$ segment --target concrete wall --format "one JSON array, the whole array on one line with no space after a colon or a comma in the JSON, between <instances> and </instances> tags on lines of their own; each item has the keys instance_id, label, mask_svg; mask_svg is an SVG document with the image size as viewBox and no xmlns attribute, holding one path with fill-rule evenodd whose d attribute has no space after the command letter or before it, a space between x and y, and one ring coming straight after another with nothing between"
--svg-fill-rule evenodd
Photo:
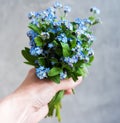
<instances>
[{"instance_id":1,"label":"concrete wall","mask_svg":"<svg viewBox=\"0 0 120 123\"><path fill-rule=\"evenodd\" d=\"M63 100L62 119L62 123L120 123L120 79L120 19L120 9L119 4L120 6L120 0L60 0L64 3L72 6L72 13L70 14L71 20L75 17L84 17L89 14L89 8L92 6L96 6L101 9L101 16L103 24L96 27L95 32L96 32L97 40L94 44L95 54L95 60L92 66L89 70L89 74L84 80L81 86L76 89L76 96L66 96ZM28 29L27 26L28 22L27 17L27 13L31 11L41 10L53 4L54 0L0 0L0 96L1 98L7 95L12 92L16 88L17 88L24 78L26 74L30 67L22 63L24 60L20 52L25 46L28 46L28 39L25 34ZM41 123L57 123L58 120L49 118L42 121Z\"/></svg>"}]
</instances>

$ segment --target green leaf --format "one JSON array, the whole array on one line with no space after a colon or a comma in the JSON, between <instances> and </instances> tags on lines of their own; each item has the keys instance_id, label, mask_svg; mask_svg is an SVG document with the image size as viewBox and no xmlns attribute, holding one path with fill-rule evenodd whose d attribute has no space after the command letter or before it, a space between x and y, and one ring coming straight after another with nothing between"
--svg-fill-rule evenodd
<instances>
[{"instance_id":1,"label":"green leaf","mask_svg":"<svg viewBox=\"0 0 120 123\"><path fill-rule=\"evenodd\" d=\"M48 73L48 75L49 77L58 75L58 73L59 75L61 71L62 73L62 69L58 67L53 67Z\"/></svg>"},{"instance_id":2,"label":"green leaf","mask_svg":"<svg viewBox=\"0 0 120 123\"><path fill-rule=\"evenodd\" d=\"M99 19L95 19L95 22L94 20L93 25L95 25L101 22L100 21Z\"/></svg>"},{"instance_id":3,"label":"green leaf","mask_svg":"<svg viewBox=\"0 0 120 123\"><path fill-rule=\"evenodd\" d=\"M71 78L75 81L79 80L78 79L78 74L77 76L76 72L73 71L73 73L71 69L71 71L67 71L67 77L69 78L73 77Z\"/></svg>"},{"instance_id":4,"label":"green leaf","mask_svg":"<svg viewBox=\"0 0 120 123\"><path fill-rule=\"evenodd\" d=\"M53 43L56 47L58 44L59 43L55 40L54 39Z\"/></svg>"},{"instance_id":5,"label":"green leaf","mask_svg":"<svg viewBox=\"0 0 120 123\"><path fill-rule=\"evenodd\" d=\"M25 64L35 66L37 67L38 66L33 63L28 62L24 62Z\"/></svg>"},{"instance_id":6,"label":"green leaf","mask_svg":"<svg viewBox=\"0 0 120 123\"><path fill-rule=\"evenodd\" d=\"M39 28L35 25L30 23L28 26L28 27L34 31L39 34L41 32Z\"/></svg>"},{"instance_id":7,"label":"green leaf","mask_svg":"<svg viewBox=\"0 0 120 123\"><path fill-rule=\"evenodd\" d=\"M67 64L63 64L62 67L64 69L66 69L70 71L72 70L70 66Z\"/></svg>"},{"instance_id":8,"label":"green leaf","mask_svg":"<svg viewBox=\"0 0 120 123\"><path fill-rule=\"evenodd\" d=\"M79 60L78 62L74 64L75 67L79 67L85 62L83 60Z\"/></svg>"},{"instance_id":9,"label":"green leaf","mask_svg":"<svg viewBox=\"0 0 120 123\"><path fill-rule=\"evenodd\" d=\"M74 40L70 42L71 48L74 48L76 45L76 40Z\"/></svg>"},{"instance_id":10,"label":"green leaf","mask_svg":"<svg viewBox=\"0 0 120 123\"><path fill-rule=\"evenodd\" d=\"M60 75L56 75L56 76L49 77L49 79L53 81L58 84L60 83Z\"/></svg>"},{"instance_id":11,"label":"green leaf","mask_svg":"<svg viewBox=\"0 0 120 123\"><path fill-rule=\"evenodd\" d=\"M78 76L84 76L85 74L85 72L83 68L78 68L76 72Z\"/></svg>"},{"instance_id":12,"label":"green leaf","mask_svg":"<svg viewBox=\"0 0 120 123\"><path fill-rule=\"evenodd\" d=\"M29 61L30 64L35 64L35 59L36 61L37 57L31 55L29 51L30 49L26 47L25 49L21 51L22 54L24 58L28 61Z\"/></svg>"},{"instance_id":13,"label":"green leaf","mask_svg":"<svg viewBox=\"0 0 120 123\"><path fill-rule=\"evenodd\" d=\"M89 57L89 63L92 63L94 60L94 56L90 56L92 57Z\"/></svg>"},{"instance_id":14,"label":"green leaf","mask_svg":"<svg viewBox=\"0 0 120 123\"><path fill-rule=\"evenodd\" d=\"M51 58L50 61L54 63L58 63L58 60L55 58Z\"/></svg>"},{"instance_id":15,"label":"green leaf","mask_svg":"<svg viewBox=\"0 0 120 123\"><path fill-rule=\"evenodd\" d=\"M35 37L34 40L36 44L36 46L41 46L39 47L43 46L43 42L40 37Z\"/></svg>"},{"instance_id":16,"label":"green leaf","mask_svg":"<svg viewBox=\"0 0 120 123\"><path fill-rule=\"evenodd\" d=\"M90 16L89 19L90 21L94 21L95 19L95 17L94 16Z\"/></svg>"},{"instance_id":17,"label":"green leaf","mask_svg":"<svg viewBox=\"0 0 120 123\"><path fill-rule=\"evenodd\" d=\"M38 58L38 62L41 66L45 66L45 64L46 62L44 57L40 57Z\"/></svg>"},{"instance_id":18,"label":"green leaf","mask_svg":"<svg viewBox=\"0 0 120 123\"><path fill-rule=\"evenodd\" d=\"M64 58L65 57L72 55L70 53L70 49L69 45L65 43L61 43L63 54Z\"/></svg>"},{"instance_id":19,"label":"green leaf","mask_svg":"<svg viewBox=\"0 0 120 123\"><path fill-rule=\"evenodd\" d=\"M71 73L71 76L74 81L77 81L78 79L77 75L75 74L77 73Z\"/></svg>"}]
</instances>

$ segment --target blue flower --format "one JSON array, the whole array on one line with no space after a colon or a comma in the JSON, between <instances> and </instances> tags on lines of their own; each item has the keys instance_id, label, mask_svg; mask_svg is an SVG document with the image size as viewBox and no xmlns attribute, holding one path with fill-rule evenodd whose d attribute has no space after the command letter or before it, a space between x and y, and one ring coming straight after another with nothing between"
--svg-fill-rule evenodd
<instances>
[{"instance_id":1,"label":"blue flower","mask_svg":"<svg viewBox=\"0 0 120 123\"><path fill-rule=\"evenodd\" d=\"M80 35L85 33L84 30L83 30L79 28L79 30L78 28L75 32L77 36L81 36Z\"/></svg>"},{"instance_id":2,"label":"blue flower","mask_svg":"<svg viewBox=\"0 0 120 123\"><path fill-rule=\"evenodd\" d=\"M89 10L95 14L100 14L100 10L96 7L93 7Z\"/></svg>"},{"instance_id":3,"label":"blue flower","mask_svg":"<svg viewBox=\"0 0 120 123\"><path fill-rule=\"evenodd\" d=\"M62 4L61 3L56 1L53 6L54 6L55 9L60 8L62 8Z\"/></svg>"},{"instance_id":4,"label":"blue flower","mask_svg":"<svg viewBox=\"0 0 120 123\"><path fill-rule=\"evenodd\" d=\"M56 18L54 8L50 7L52 8L48 8L47 10L40 12L40 18L38 19L42 19L40 20L45 21L45 23L48 22L49 23L53 23L53 22Z\"/></svg>"},{"instance_id":5,"label":"blue flower","mask_svg":"<svg viewBox=\"0 0 120 123\"><path fill-rule=\"evenodd\" d=\"M40 15L42 21L46 19L44 18L47 18L48 14L46 11L42 11L41 10Z\"/></svg>"},{"instance_id":6,"label":"blue flower","mask_svg":"<svg viewBox=\"0 0 120 123\"><path fill-rule=\"evenodd\" d=\"M92 24L91 20L89 19L83 19L84 23L87 24Z\"/></svg>"},{"instance_id":7,"label":"blue flower","mask_svg":"<svg viewBox=\"0 0 120 123\"><path fill-rule=\"evenodd\" d=\"M50 37L50 36L48 32L43 32L42 31L41 36L43 40L51 38Z\"/></svg>"},{"instance_id":8,"label":"blue flower","mask_svg":"<svg viewBox=\"0 0 120 123\"><path fill-rule=\"evenodd\" d=\"M46 9L46 13L47 11L50 15L50 13L55 13L55 9L53 7L49 7L51 8Z\"/></svg>"},{"instance_id":9,"label":"blue flower","mask_svg":"<svg viewBox=\"0 0 120 123\"><path fill-rule=\"evenodd\" d=\"M31 47L30 52L31 55L36 56L37 56L43 53L43 49L42 49L39 47Z\"/></svg>"},{"instance_id":10,"label":"blue flower","mask_svg":"<svg viewBox=\"0 0 120 123\"><path fill-rule=\"evenodd\" d=\"M59 21L55 22L57 21L53 22L53 26L56 27L62 26L61 25L61 21Z\"/></svg>"},{"instance_id":11,"label":"blue flower","mask_svg":"<svg viewBox=\"0 0 120 123\"><path fill-rule=\"evenodd\" d=\"M76 58L77 56L79 60L83 60L85 56L83 52L82 51L82 50L78 52L76 52Z\"/></svg>"},{"instance_id":12,"label":"blue flower","mask_svg":"<svg viewBox=\"0 0 120 123\"><path fill-rule=\"evenodd\" d=\"M72 12L71 11L71 7L69 6L64 6L64 13Z\"/></svg>"},{"instance_id":13,"label":"blue flower","mask_svg":"<svg viewBox=\"0 0 120 123\"><path fill-rule=\"evenodd\" d=\"M91 42L92 40L92 42L96 40L95 36L91 34L87 33L84 33L84 35L88 38L88 42Z\"/></svg>"},{"instance_id":14,"label":"blue flower","mask_svg":"<svg viewBox=\"0 0 120 123\"><path fill-rule=\"evenodd\" d=\"M73 30L73 25L67 20L61 20L61 24L64 24L65 25L67 29L72 30Z\"/></svg>"},{"instance_id":15,"label":"blue flower","mask_svg":"<svg viewBox=\"0 0 120 123\"><path fill-rule=\"evenodd\" d=\"M60 41L64 43L67 43L67 38L65 34L63 33L58 36L57 37L58 41Z\"/></svg>"},{"instance_id":16,"label":"blue flower","mask_svg":"<svg viewBox=\"0 0 120 123\"><path fill-rule=\"evenodd\" d=\"M39 27L39 23L37 19L36 18L32 18L30 22L32 24L37 26L38 27Z\"/></svg>"},{"instance_id":17,"label":"blue flower","mask_svg":"<svg viewBox=\"0 0 120 123\"><path fill-rule=\"evenodd\" d=\"M34 38L39 34L36 33L32 30L31 30L27 32L27 36L29 37L30 41L29 45L30 43L30 46L35 46Z\"/></svg>"},{"instance_id":18,"label":"blue flower","mask_svg":"<svg viewBox=\"0 0 120 123\"><path fill-rule=\"evenodd\" d=\"M34 39L30 39L29 45L33 47L37 46L36 45L34 41Z\"/></svg>"},{"instance_id":19,"label":"blue flower","mask_svg":"<svg viewBox=\"0 0 120 123\"><path fill-rule=\"evenodd\" d=\"M64 58L64 62L65 62L72 67L74 63L77 63L78 61L79 60L77 55L75 55L71 57L66 57Z\"/></svg>"},{"instance_id":20,"label":"blue flower","mask_svg":"<svg viewBox=\"0 0 120 123\"><path fill-rule=\"evenodd\" d=\"M90 20L89 19L85 19L81 20L80 18L76 18L75 21L76 24L78 24L78 29L80 29L84 31L88 30L87 29L87 28L86 24L90 23Z\"/></svg>"},{"instance_id":21,"label":"blue flower","mask_svg":"<svg viewBox=\"0 0 120 123\"><path fill-rule=\"evenodd\" d=\"M89 62L89 57L87 56L84 57L84 62L87 63Z\"/></svg>"},{"instance_id":22,"label":"blue flower","mask_svg":"<svg viewBox=\"0 0 120 123\"><path fill-rule=\"evenodd\" d=\"M80 24L82 20L80 18L76 18L75 21L75 23Z\"/></svg>"},{"instance_id":23,"label":"blue flower","mask_svg":"<svg viewBox=\"0 0 120 123\"><path fill-rule=\"evenodd\" d=\"M40 16L41 15L37 12L30 12L28 15L28 19L39 18Z\"/></svg>"},{"instance_id":24,"label":"blue flower","mask_svg":"<svg viewBox=\"0 0 120 123\"><path fill-rule=\"evenodd\" d=\"M88 54L87 53L88 57L94 56L94 52L92 48L87 48Z\"/></svg>"},{"instance_id":25,"label":"blue flower","mask_svg":"<svg viewBox=\"0 0 120 123\"><path fill-rule=\"evenodd\" d=\"M43 66L38 67L40 68L36 68L36 74L39 79L42 79L47 78L47 74L50 70L50 68L46 68Z\"/></svg>"},{"instance_id":26,"label":"blue flower","mask_svg":"<svg viewBox=\"0 0 120 123\"><path fill-rule=\"evenodd\" d=\"M73 30L73 26L70 22L66 24L66 26L69 30Z\"/></svg>"},{"instance_id":27,"label":"blue flower","mask_svg":"<svg viewBox=\"0 0 120 123\"><path fill-rule=\"evenodd\" d=\"M53 48L54 47L53 43L49 43L48 46L48 48Z\"/></svg>"},{"instance_id":28,"label":"blue flower","mask_svg":"<svg viewBox=\"0 0 120 123\"><path fill-rule=\"evenodd\" d=\"M27 32L27 36L31 39L32 37L32 39L36 37L37 36L37 32L36 34L33 30L31 30Z\"/></svg>"},{"instance_id":29,"label":"blue flower","mask_svg":"<svg viewBox=\"0 0 120 123\"><path fill-rule=\"evenodd\" d=\"M59 27L55 27L53 28L48 28L48 30L46 31L53 33L54 34L61 31L62 29Z\"/></svg>"},{"instance_id":30,"label":"blue flower","mask_svg":"<svg viewBox=\"0 0 120 123\"><path fill-rule=\"evenodd\" d=\"M36 12L30 12L28 15L28 19L32 19L34 16L35 18Z\"/></svg>"},{"instance_id":31,"label":"blue flower","mask_svg":"<svg viewBox=\"0 0 120 123\"><path fill-rule=\"evenodd\" d=\"M60 75L60 79L62 80L66 78L67 76L67 72L61 72Z\"/></svg>"},{"instance_id":32,"label":"blue flower","mask_svg":"<svg viewBox=\"0 0 120 123\"><path fill-rule=\"evenodd\" d=\"M57 18L55 14L55 10L52 6L50 9L49 7L46 11L47 13L47 16L45 18L46 21L53 23L56 18Z\"/></svg>"}]
</instances>

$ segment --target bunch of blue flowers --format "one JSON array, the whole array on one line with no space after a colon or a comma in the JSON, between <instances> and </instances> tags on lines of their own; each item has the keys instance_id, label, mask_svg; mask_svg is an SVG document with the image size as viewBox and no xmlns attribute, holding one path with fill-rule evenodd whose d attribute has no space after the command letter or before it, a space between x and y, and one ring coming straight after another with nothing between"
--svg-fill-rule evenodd
<instances>
[{"instance_id":1,"label":"bunch of blue flowers","mask_svg":"<svg viewBox=\"0 0 120 123\"><path fill-rule=\"evenodd\" d=\"M57 83L60 83L60 80L71 78L75 81L78 80L78 76L85 76L86 73L87 67L91 65L91 63L94 59L94 53L92 48L91 47L95 39L95 37L92 32L91 27L96 24L99 23L99 19L97 15L100 13L99 9L95 8L97 7L93 7L89 10L93 13L90 17L82 19L77 17L74 21L70 21L66 19L68 14L71 10L72 9L68 6L64 6L60 3L59 2L55 2L53 6L45 10L36 12L30 12L28 15L30 22L28 27L31 29L27 32L27 36L29 37L30 43L30 48L26 48L22 51L22 55L26 58L27 62L25 62L26 64L33 65L36 69L36 74L39 79L49 79ZM56 110L56 116L60 122L61 117L60 116L61 100L64 94L64 91L59 91L51 101L49 104L49 111L48 116L53 116L54 110ZM63 14L59 17L57 16L57 12L58 12L63 10Z\"/></svg>"}]
</instances>

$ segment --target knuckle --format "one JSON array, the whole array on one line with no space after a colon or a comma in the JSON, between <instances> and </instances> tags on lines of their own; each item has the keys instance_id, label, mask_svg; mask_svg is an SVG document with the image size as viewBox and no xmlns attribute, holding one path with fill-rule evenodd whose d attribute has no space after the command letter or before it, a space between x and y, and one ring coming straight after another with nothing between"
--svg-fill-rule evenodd
<instances>
[{"instance_id":1,"label":"knuckle","mask_svg":"<svg viewBox=\"0 0 120 123\"><path fill-rule=\"evenodd\" d=\"M35 68L33 68L29 70L28 74L31 74L35 72Z\"/></svg>"},{"instance_id":2,"label":"knuckle","mask_svg":"<svg viewBox=\"0 0 120 123\"><path fill-rule=\"evenodd\" d=\"M40 99L38 99L34 102L33 107L36 111L39 110L43 105L44 107L44 104L43 100L39 98Z\"/></svg>"}]
</instances>

